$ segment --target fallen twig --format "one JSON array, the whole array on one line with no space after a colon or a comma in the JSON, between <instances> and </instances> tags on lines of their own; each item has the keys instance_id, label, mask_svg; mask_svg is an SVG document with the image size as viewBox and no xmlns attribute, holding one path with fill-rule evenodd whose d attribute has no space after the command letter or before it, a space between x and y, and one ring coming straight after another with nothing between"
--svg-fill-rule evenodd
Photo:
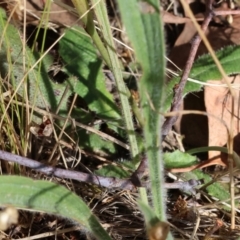
<instances>
[{"instance_id":1,"label":"fallen twig","mask_svg":"<svg viewBox=\"0 0 240 240\"><path fill-rule=\"evenodd\" d=\"M112 177L104 177L71 170L67 170L46 165L34 160L14 154L4 151L0 150L0 159L7 161L14 162L40 172L44 173L44 174L61 178L65 178L95 184L104 187L114 189L114 188L119 189L117 188L128 190L133 190L140 186L139 184L133 183L131 179L119 179ZM202 184L202 182L197 180L190 180L186 182L165 183L165 188L172 189L181 189L185 191L190 191L198 185ZM149 183L145 182L142 187L148 187Z\"/></svg>"}]
</instances>

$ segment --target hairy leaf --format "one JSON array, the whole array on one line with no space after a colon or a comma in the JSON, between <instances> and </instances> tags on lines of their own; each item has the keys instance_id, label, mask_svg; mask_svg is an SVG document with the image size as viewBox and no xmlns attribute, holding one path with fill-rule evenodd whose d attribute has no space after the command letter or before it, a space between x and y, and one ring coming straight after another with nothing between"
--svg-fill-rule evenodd
<instances>
[{"instance_id":1,"label":"hairy leaf","mask_svg":"<svg viewBox=\"0 0 240 240\"><path fill-rule=\"evenodd\" d=\"M64 187L51 182L42 181L38 180L33 180L29 178L17 176L0 176L0 196L1 194L0 203L1 206L12 205L19 208L23 208L32 210L37 211L42 211L47 213L60 215L63 217L71 219L75 221L83 226L89 231L93 233L97 239L105 240L106 239L110 240L111 239L101 225L97 219L91 212L87 205L76 195Z\"/></svg>"},{"instance_id":2,"label":"hairy leaf","mask_svg":"<svg viewBox=\"0 0 240 240\"><path fill-rule=\"evenodd\" d=\"M209 54L205 54L198 58L193 65L189 78L197 80L204 83L210 80L220 80L222 77L212 58ZM223 67L223 68L227 75L235 74L240 73L240 65L238 64L240 59L240 46L229 46L216 52L216 55ZM174 77L168 82L167 87L167 94L163 106L163 110L165 111L169 110L172 102L173 96L173 90L175 85L179 83L180 77ZM184 89L184 98L188 93L192 92L201 91L202 87L201 83L197 83L188 81Z\"/></svg>"},{"instance_id":3,"label":"hairy leaf","mask_svg":"<svg viewBox=\"0 0 240 240\"><path fill-rule=\"evenodd\" d=\"M161 153L159 148L160 140L160 117L158 113L162 102L163 87L165 70L165 60L164 58L165 50L163 29L159 9L159 0L144 1L130 0L119 0L118 3L122 18L122 20L126 28L128 36L135 51L137 61L139 64L143 73L142 77L139 82L139 89L141 101L141 106L142 116L144 123L143 129L144 135L144 144L148 160L149 172L151 184L151 189L153 196L153 204L156 214L161 220L165 218L165 211L163 179L163 170Z\"/></svg>"},{"instance_id":4,"label":"hairy leaf","mask_svg":"<svg viewBox=\"0 0 240 240\"><path fill-rule=\"evenodd\" d=\"M173 151L175 152L169 153L164 153L163 157L165 166L165 168L169 169L174 168L180 168L187 167L197 164L196 157L191 155L187 153L182 152L178 150Z\"/></svg>"}]
</instances>

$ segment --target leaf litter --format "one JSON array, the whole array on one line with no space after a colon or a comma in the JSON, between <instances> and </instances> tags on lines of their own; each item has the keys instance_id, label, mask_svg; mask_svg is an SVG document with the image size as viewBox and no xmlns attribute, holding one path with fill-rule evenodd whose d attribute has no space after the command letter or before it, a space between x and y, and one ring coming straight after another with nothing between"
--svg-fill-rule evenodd
<instances>
[{"instance_id":1,"label":"leaf litter","mask_svg":"<svg viewBox=\"0 0 240 240\"><path fill-rule=\"evenodd\" d=\"M65 180L55 178L54 180L71 188L86 200L100 219L102 223L112 235L113 239L146 239L144 230L143 219L137 207L136 202L137 194L133 192L109 190L103 191L99 188L85 184L81 184ZM198 218L200 214L201 221L197 227L196 235L201 239L227 239L233 239L237 231L230 231L229 224L229 213L213 204L208 210L204 210L204 205L210 197L205 194L196 200L187 194L176 190L170 190L167 197L167 205L170 222L175 225L175 230L172 230L178 239L182 239L183 235L189 240ZM44 233L51 232L53 228L63 229L75 225L73 223L54 216L49 216L45 214L22 212L20 211L20 220L24 222L7 232L8 236L16 238L26 236L31 230L31 236L35 235L40 231L39 226L44 229ZM201 124L196 131L194 124L188 125L188 132L194 133L189 137L182 126L181 120L176 124L176 128L184 137L183 146L186 148L201 147L203 142L207 142L207 145L225 146L227 138L226 131L220 123L209 118L206 124L202 129L208 127L208 134L202 135L197 132L201 128ZM178 24L185 22L184 29L180 35L175 33L181 31L181 25L175 25L176 30L171 30L172 26L166 24L166 28L170 28L168 35L175 34L176 36L166 40L169 46L174 45L171 50L170 57L181 69L189 51L189 42L196 32L190 21L180 17L173 17L173 21ZM205 87L204 97L206 111L217 116L228 124L230 112L229 107L229 101L227 97L227 89L209 87ZM210 26L208 35L213 47L218 49L229 44L238 44L239 38L238 28L239 16L233 17L233 24L229 26L224 26L224 31L215 26ZM76 17L67 11L62 15L52 14L50 20L56 24L65 25L69 25L76 20ZM75 229L61 235L57 239L66 239L67 236L73 239L91 239L90 235L81 231L79 232ZM121 47L120 52L126 62L131 62L131 53ZM50 147L45 145L42 151L45 159L49 154ZM95 166L89 166L87 162L88 158L84 157L82 168L90 168L94 169ZM235 129L234 136L238 134L238 115L234 119ZM170 140L171 150L179 148L179 144L172 144L177 139ZM47 180L52 180L33 172L29 175L35 178L44 178ZM121 27L114 21L119 19L113 14L112 21L113 26L117 28ZM109 158L109 153L99 151L98 154L102 157ZM205 48L201 44L198 55L206 52ZM220 156L220 161L226 162L226 156ZM202 13L198 13L195 18L202 18ZM44 4L44 1L35 1L35 4ZM215 153L211 153L208 158L216 157ZM51 238L49 234L45 239L54 239L54 233ZM166 181L174 177L169 174ZM62 19L73 19L68 21L62 22ZM207 138L208 141L201 139L202 136ZM56 154L55 158L60 158L60 154ZM236 215L236 219L239 225L239 217ZM224 217L223 223L219 218ZM176 10L171 9L172 12L176 13ZM206 172L211 173L211 168ZM29 219L33 219L31 225ZM92 165L98 164L93 161ZM70 0L65 2L70 4ZM168 1L163 3L168 5ZM240 152L236 147L236 152ZM203 209L198 209L200 205ZM238 105L236 100L236 109ZM239 143L234 146L238 147ZM37 9L33 10L37 13ZM171 15L167 16L171 19Z\"/></svg>"}]
</instances>

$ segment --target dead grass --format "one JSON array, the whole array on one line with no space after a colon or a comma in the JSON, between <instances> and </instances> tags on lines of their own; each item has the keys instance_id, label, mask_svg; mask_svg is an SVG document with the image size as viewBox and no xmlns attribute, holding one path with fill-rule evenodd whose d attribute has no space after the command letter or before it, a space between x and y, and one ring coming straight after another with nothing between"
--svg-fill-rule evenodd
<instances>
[{"instance_id":1,"label":"dead grass","mask_svg":"<svg viewBox=\"0 0 240 240\"><path fill-rule=\"evenodd\" d=\"M2 150L13 152L20 155L25 155L38 161L60 167L72 169L79 171L94 171L98 166L108 162L108 157L103 154L81 149L74 150L78 140L69 138L68 140L57 139L53 137L44 138L33 136L30 137L28 125L22 117L27 110L14 100L11 104L5 115L0 132L0 145ZM146 235L142 216L138 209L136 202L137 192L103 189L99 187L64 179L60 179L53 177L49 178L30 169L2 161L1 164L1 170L2 174L14 174L28 176L34 179L43 179L47 181L52 181L63 185L83 198L100 220L102 224L108 231L114 239L135 239L137 240L146 239ZM177 239L236 239L240 229L240 220L237 214L236 221L237 225L235 230L230 230L230 214L214 206L209 207L205 210L203 206L209 201L206 197L195 199L190 196L186 197L179 190L171 190L166 197L167 201L166 207L169 221L172 225L171 230ZM0 239L94 239L91 235L73 222L59 217L42 213L38 213L20 210L19 224L11 227L8 231L0 233ZM125 47L122 42L127 45L129 44L128 40L124 33L120 31L121 25L114 1L110 1L109 10L114 35L119 42L117 43L119 56L124 66L128 66L134 57L132 51ZM39 13L34 9L30 9L34 12L27 11L27 21L23 25L18 22L23 20L22 13L22 5L14 5L17 1L11 1L12 6L8 4L8 10L12 10L16 7L18 10L14 16L18 24L20 32L30 24L37 24ZM77 18L66 11L62 11L65 15L59 15L57 19L55 14L51 20L55 24L49 23L49 28L56 30L57 26L70 26ZM1 111L4 113L10 94L7 88L1 95ZM173 136L167 147L173 150L182 145L173 146L176 140ZM167 25L169 34L174 34L173 25ZM167 43L170 47L176 39L172 38ZM106 134L106 136L109 140L114 141L114 136ZM58 6L51 11L59 11ZM117 143L121 143L120 139L116 139ZM92 131L90 127L85 131ZM168 6L168 1L163 3ZM67 156L71 154L71 159ZM26 108L30 110L31 106ZM65 19L63 23L61 19ZM172 181L168 177L167 180Z\"/></svg>"}]
</instances>

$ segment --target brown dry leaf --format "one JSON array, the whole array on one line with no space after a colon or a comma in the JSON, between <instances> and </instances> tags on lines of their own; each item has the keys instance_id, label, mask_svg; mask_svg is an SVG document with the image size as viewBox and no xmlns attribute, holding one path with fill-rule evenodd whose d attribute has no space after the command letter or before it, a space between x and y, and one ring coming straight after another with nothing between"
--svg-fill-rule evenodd
<instances>
[{"instance_id":1,"label":"brown dry leaf","mask_svg":"<svg viewBox=\"0 0 240 240\"><path fill-rule=\"evenodd\" d=\"M213 19L213 23L207 28L206 35L213 49L216 50L228 45L240 45L240 15L234 15L232 24L230 25L226 22L226 17L217 17ZM169 57L176 64L181 68L183 68L188 57L191 45L191 41L194 36L197 32L192 22L188 21L185 25L183 30L176 41L172 50ZM198 8L201 8L197 4L196 9L192 11L196 12L195 17L197 19L203 19L204 15L204 12L199 12ZM207 52L207 50L202 42L198 50L197 56L201 55ZM222 3L224 4L218 10L228 9L226 3Z\"/></svg>"},{"instance_id":2,"label":"brown dry leaf","mask_svg":"<svg viewBox=\"0 0 240 240\"><path fill-rule=\"evenodd\" d=\"M217 86L205 86L204 95L199 98L194 95L190 95L185 100L184 104L186 109L204 110L200 104L203 99L205 103L205 111L211 115L207 117L198 115L188 115L182 116L175 127L185 135L184 141L191 147L208 146L226 146L228 139L228 133L227 128L230 129L231 109L232 99L228 89L229 88ZM239 89L234 89L235 96L234 101L234 113L232 133L234 137L234 151L240 154L240 125L239 121L240 117L239 110L240 96ZM217 151L210 151L208 155L209 160L188 168L178 169L179 172L190 171L197 168L202 168L216 164L226 166L227 164L227 154L224 154ZM240 83L240 76L233 77L229 77L228 80L238 86ZM218 84L223 84L223 81L210 81L207 83Z\"/></svg>"},{"instance_id":3,"label":"brown dry leaf","mask_svg":"<svg viewBox=\"0 0 240 240\"><path fill-rule=\"evenodd\" d=\"M57 24L67 26L71 26L78 23L77 20L77 15L75 15L69 11L62 7L52 2L51 3L49 18L49 22L50 21ZM41 15L41 10L43 10L44 6L45 3L46 5L46 0L38 1L40 0L33 0L29 1L29 0L27 2L27 8L35 13L39 16ZM70 9L74 6L73 5L71 0L61 0L61 4L62 3L70 7L69 9Z\"/></svg>"},{"instance_id":4,"label":"brown dry leaf","mask_svg":"<svg viewBox=\"0 0 240 240\"><path fill-rule=\"evenodd\" d=\"M191 22L191 19L186 17L181 17L174 15L173 14L166 11L161 11L161 15L163 19L164 23L182 24L186 23ZM196 20L203 20L203 18L199 18Z\"/></svg>"},{"instance_id":5,"label":"brown dry leaf","mask_svg":"<svg viewBox=\"0 0 240 240\"><path fill-rule=\"evenodd\" d=\"M215 87L205 86L205 99L206 111L211 114L215 116L215 118L211 117L208 118L209 134L209 146L226 146L228 139L228 133L226 128L223 123L223 121L230 130L231 115L232 111L231 108L232 102L232 98L229 92L228 88L222 87ZM240 154L240 134L239 136L240 131L239 114L240 116L239 108L239 104L240 96L239 89L234 89L235 96L234 101L233 126L232 133L234 137L234 151ZM235 83L233 84L240 85L240 75L234 77L228 78L229 81ZM220 155L220 152L210 151L209 154L209 159ZM227 164L227 156L222 154L221 159ZM210 81L210 83L223 83L223 81Z\"/></svg>"},{"instance_id":6,"label":"brown dry leaf","mask_svg":"<svg viewBox=\"0 0 240 240\"><path fill-rule=\"evenodd\" d=\"M61 7L54 3L51 3L49 18L49 21L60 25L69 26L76 24L77 18L77 16L73 14ZM46 3L44 0L27 0L26 3L27 23L29 23L37 25L39 24L39 20L41 16L44 9L44 7ZM18 21L18 24L22 24L23 18L24 5L23 0L10 0L12 1L4 0L0 0L0 4L9 12L14 11L13 17L15 21ZM71 8L72 4L71 0L63 0L60 2L67 5Z\"/></svg>"},{"instance_id":7,"label":"brown dry leaf","mask_svg":"<svg viewBox=\"0 0 240 240\"><path fill-rule=\"evenodd\" d=\"M218 50L225 46L232 45L240 45L240 16L233 16L233 21L232 25L214 26L209 27L206 33L208 39L211 45L214 50ZM192 22L187 22L184 27L182 32L176 41L174 47L170 53L169 57L175 64L181 68L185 66L186 61L188 57L191 46L191 42L193 38L196 33L195 27ZM201 43L198 50L197 56L203 55L201 54L207 53L207 50L203 43ZM195 17L202 18L203 14L199 14Z\"/></svg>"},{"instance_id":8,"label":"brown dry leaf","mask_svg":"<svg viewBox=\"0 0 240 240\"><path fill-rule=\"evenodd\" d=\"M183 68L188 57L191 45L190 42L193 37L196 33L196 30L192 22L187 22L184 27L183 31L182 32L176 41L174 47L171 52L169 56L169 57L178 67Z\"/></svg>"}]
</instances>

